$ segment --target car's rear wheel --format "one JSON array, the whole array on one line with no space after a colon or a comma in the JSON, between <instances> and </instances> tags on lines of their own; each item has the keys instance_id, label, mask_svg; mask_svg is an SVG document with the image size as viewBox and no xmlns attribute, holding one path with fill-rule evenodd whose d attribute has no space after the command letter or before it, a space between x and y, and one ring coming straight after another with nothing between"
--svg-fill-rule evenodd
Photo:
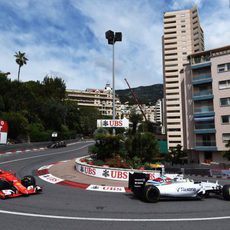
<instances>
[{"instance_id":1,"label":"car's rear wheel","mask_svg":"<svg viewBox=\"0 0 230 230\"><path fill-rule=\"evenodd\" d=\"M36 181L34 177L29 175L30 176L24 176L21 181L21 184L27 188L28 187L32 185L33 186L37 185L36 184Z\"/></svg>"},{"instance_id":2,"label":"car's rear wheel","mask_svg":"<svg viewBox=\"0 0 230 230\"><path fill-rule=\"evenodd\" d=\"M144 192L144 200L150 203L155 203L159 201L160 197L160 193L159 189L155 186L151 185L147 185L146 187L145 185Z\"/></svg>"},{"instance_id":3,"label":"car's rear wheel","mask_svg":"<svg viewBox=\"0 0 230 230\"><path fill-rule=\"evenodd\" d=\"M222 191L224 200L225 199L226 200L230 200L230 185L224 185Z\"/></svg>"}]
</instances>

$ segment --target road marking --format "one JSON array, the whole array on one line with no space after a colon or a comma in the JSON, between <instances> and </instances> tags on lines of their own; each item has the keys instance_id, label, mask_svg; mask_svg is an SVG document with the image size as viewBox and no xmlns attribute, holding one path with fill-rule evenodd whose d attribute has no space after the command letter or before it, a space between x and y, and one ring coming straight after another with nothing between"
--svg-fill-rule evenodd
<instances>
[{"instance_id":1,"label":"road marking","mask_svg":"<svg viewBox=\"0 0 230 230\"><path fill-rule=\"evenodd\" d=\"M61 181L65 181L64 180L54 176L51 174L43 174L45 175L40 175L39 178L41 178L41 179L46 181L47 182L54 184L60 183Z\"/></svg>"},{"instance_id":2,"label":"road marking","mask_svg":"<svg viewBox=\"0 0 230 230\"><path fill-rule=\"evenodd\" d=\"M104 186L100 185L94 185L93 184L89 185L86 189L87 190L97 191L104 192L113 192L124 193L126 192L124 187L112 186L107 186L109 185Z\"/></svg>"},{"instance_id":3,"label":"road marking","mask_svg":"<svg viewBox=\"0 0 230 230\"><path fill-rule=\"evenodd\" d=\"M5 214L16 215L20 216L35 217L41 218L58 219L75 220L94 221L99 221L118 222L164 222L176 222L195 221L210 221L223 220L230 219L230 216L216 217L196 218L189 218L165 219L136 219L128 218L130 219L124 218L94 218L84 217L64 216L51 215L39 214L27 213L21 212L17 212L2 210L0 210L0 213Z\"/></svg>"},{"instance_id":4,"label":"road marking","mask_svg":"<svg viewBox=\"0 0 230 230\"><path fill-rule=\"evenodd\" d=\"M10 163L22 161L32 159L43 157L54 155L58 155L61 154L75 151L83 149L89 146L90 145L92 144L87 144L79 148L72 150L64 151L56 153L52 153L48 154L47 153L42 155L35 156L22 158L13 160L5 161L0 163L0 165Z\"/></svg>"}]
</instances>

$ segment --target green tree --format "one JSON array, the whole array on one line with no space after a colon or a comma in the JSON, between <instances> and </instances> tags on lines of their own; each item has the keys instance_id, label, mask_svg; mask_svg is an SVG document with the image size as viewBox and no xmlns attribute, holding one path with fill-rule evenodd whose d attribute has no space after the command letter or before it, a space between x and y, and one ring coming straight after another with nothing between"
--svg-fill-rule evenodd
<instances>
[{"instance_id":1,"label":"green tree","mask_svg":"<svg viewBox=\"0 0 230 230\"><path fill-rule=\"evenodd\" d=\"M65 124L72 130L77 130L75 131L80 132L80 109L76 101L72 101L68 100L63 103L65 103L66 111Z\"/></svg>"},{"instance_id":2,"label":"green tree","mask_svg":"<svg viewBox=\"0 0 230 230\"><path fill-rule=\"evenodd\" d=\"M16 52L14 56L15 56L16 60L16 62L19 66L18 71L18 82L20 77L20 72L21 68L24 64L26 65L28 60L25 55L26 54L19 51L17 52Z\"/></svg>"},{"instance_id":3,"label":"green tree","mask_svg":"<svg viewBox=\"0 0 230 230\"><path fill-rule=\"evenodd\" d=\"M66 116L66 108L63 103L52 98L50 99L46 99L46 101L41 105L40 114L41 119L45 128L48 129L59 131L60 131L63 123Z\"/></svg>"},{"instance_id":4,"label":"green tree","mask_svg":"<svg viewBox=\"0 0 230 230\"><path fill-rule=\"evenodd\" d=\"M150 121L145 121L139 126L138 131L141 132L150 132L156 134L161 134L161 126L159 125L162 125L158 122L155 123Z\"/></svg>"},{"instance_id":5,"label":"green tree","mask_svg":"<svg viewBox=\"0 0 230 230\"><path fill-rule=\"evenodd\" d=\"M101 116L99 110L95 108L87 107L80 107L80 125L81 133L84 135L88 136L92 136L97 127L97 119L101 118Z\"/></svg>"},{"instance_id":6,"label":"green tree","mask_svg":"<svg viewBox=\"0 0 230 230\"><path fill-rule=\"evenodd\" d=\"M168 157L169 155L169 159L172 163L173 164L178 164L182 163L182 158L186 157L187 155L187 153L186 152L182 150L182 146L178 144L176 147L172 148L170 148L170 151Z\"/></svg>"},{"instance_id":7,"label":"green tree","mask_svg":"<svg viewBox=\"0 0 230 230\"><path fill-rule=\"evenodd\" d=\"M10 139L18 140L20 139L24 139L22 140L28 139L29 125L28 121L21 113L17 112L10 112L8 113L4 113L3 115L3 119L4 119L8 122L9 128L9 132L8 134Z\"/></svg>"},{"instance_id":8,"label":"green tree","mask_svg":"<svg viewBox=\"0 0 230 230\"><path fill-rule=\"evenodd\" d=\"M132 124L132 134L135 134L137 130L137 127L138 123L141 123L143 119L143 116L141 114L137 114L135 110L132 110L130 114L130 115L129 119Z\"/></svg>"},{"instance_id":9,"label":"green tree","mask_svg":"<svg viewBox=\"0 0 230 230\"><path fill-rule=\"evenodd\" d=\"M96 143L95 144L95 145L90 148L90 152L94 154L96 154L96 158L99 160L103 160L115 157L117 155L122 155L124 154L123 149L124 142L121 141L121 136L119 135L102 134L97 134L95 138Z\"/></svg>"},{"instance_id":10,"label":"green tree","mask_svg":"<svg viewBox=\"0 0 230 230\"><path fill-rule=\"evenodd\" d=\"M0 95L0 112L6 111L5 110L5 106L3 97Z\"/></svg>"},{"instance_id":11,"label":"green tree","mask_svg":"<svg viewBox=\"0 0 230 230\"><path fill-rule=\"evenodd\" d=\"M139 158L142 163L148 162L152 162L159 154L159 148L158 143L156 139L154 134L149 132L144 132L146 133L137 133L134 135L130 135L126 140L126 148L128 153L128 157L131 159L133 159L135 157Z\"/></svg>"},{"instance_id":12,"label":"green tree","mask_svg":"<svg viewBox=\"0 0 230 230\"><path fill-rule=\"evenodd\" d=\"M65 98L65 93L66 87L65 83L61 78L49 76L46 76L43 80L42 85L43 83L43 86L44 92L43 92L46 97L53 98L59 100L61 100Z\"/></svg>"}]
</instances>

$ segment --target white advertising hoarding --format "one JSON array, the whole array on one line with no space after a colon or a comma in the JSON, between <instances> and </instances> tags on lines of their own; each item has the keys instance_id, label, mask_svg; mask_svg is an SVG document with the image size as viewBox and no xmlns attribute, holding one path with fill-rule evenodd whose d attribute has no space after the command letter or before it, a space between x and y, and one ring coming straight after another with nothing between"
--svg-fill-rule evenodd
<instances>
[{"instance_id":1,"label":"white advertising hoarding","mask_svg":"<svg viewBox=\"0 0 230 230\"><path fill-rule=\"evenodd\" d=\"M128 128L129 126L129 120L125 118L123 119L103 119L97 120L97 127L100 128L98 127L102 127L111 128L109 127L116 128L122 127L124 128Z\"/></svg>"},{"instance_id":2,"label":"white advertising hoarding","mask_svg":"<svg viewBox=\"0 0 230 230\"><path fill-rule=\"evenodd\" d=\"M0 120L0 144L6 144L7 142L8 125L6 121Z\"/></svg>"}]
</instances>

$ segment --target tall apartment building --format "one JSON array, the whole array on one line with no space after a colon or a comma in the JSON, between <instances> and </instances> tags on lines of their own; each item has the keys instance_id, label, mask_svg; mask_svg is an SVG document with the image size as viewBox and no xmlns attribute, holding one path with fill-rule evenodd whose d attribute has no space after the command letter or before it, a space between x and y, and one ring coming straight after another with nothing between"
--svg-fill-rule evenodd
<instances>
[{"instance_id":1,"label":"tall apartment building","mask_svg":"<svg viewBox=\"0 0 230 230\"><path fill-rule=\"evenodd\" d=\"M72 100L77 102L79 106L93 107L98 109L102 115L108 116L112 116L113 106L113 101L112 90L109 84L106 84L105 89L93 89L79 90L75 90L67 89L66 92L66 96L68 100ZM115 97L115 104L116 118L121 118L121 104L119 98Z\"/></svg>"},{"instance_id":2,"label":"tall apartment building","mask_svg":"<svg viewBox=\"0 0 230 230\"><path fill-rule=\"evenodd\" d=\"M184 119L183 119L186 130L184 133L184 147L191 151L190 159L196 162L205 162L207 163L211 161L220 162L224 162L227 160L222 158L222 152L228 149L224 146L230 138L230 46L223 47L188 55L189 63L181 74L182 81L184 86L183 91L184 102L183 109Z\"/></svg>"},{"instance_id":3,"label":"tall apartment building","mask_svg":"<svg viewBox=\"0 0 230 230\"><path fill-rule=\"evenodd\" d=\"M154 114L154 120L157 122L162 124L163 126L163 99L158 99L155 105Z\"/></svg>"},{"instance_id":4,"label":"tall apartment building","mask_svg":"<svg viewBox=\"0 0 230 230\"><path fill-rule=\"evenodd\" d=\"M193 9L187 10L168 12L164 12L164 33L162 41L163 49L163 64L164 86L165 108L166 119L165 117L168 146L169 148L176 147L179 143L179 145L184 146L183 135L184 129L182 121L182 104L181 85L180 72L184 64L188 63L187 58L188 55L194 53L199 52L204 50L204 46L203 31L200 25L198 13L196 6Z\"/></svg>"}]
</instances>

